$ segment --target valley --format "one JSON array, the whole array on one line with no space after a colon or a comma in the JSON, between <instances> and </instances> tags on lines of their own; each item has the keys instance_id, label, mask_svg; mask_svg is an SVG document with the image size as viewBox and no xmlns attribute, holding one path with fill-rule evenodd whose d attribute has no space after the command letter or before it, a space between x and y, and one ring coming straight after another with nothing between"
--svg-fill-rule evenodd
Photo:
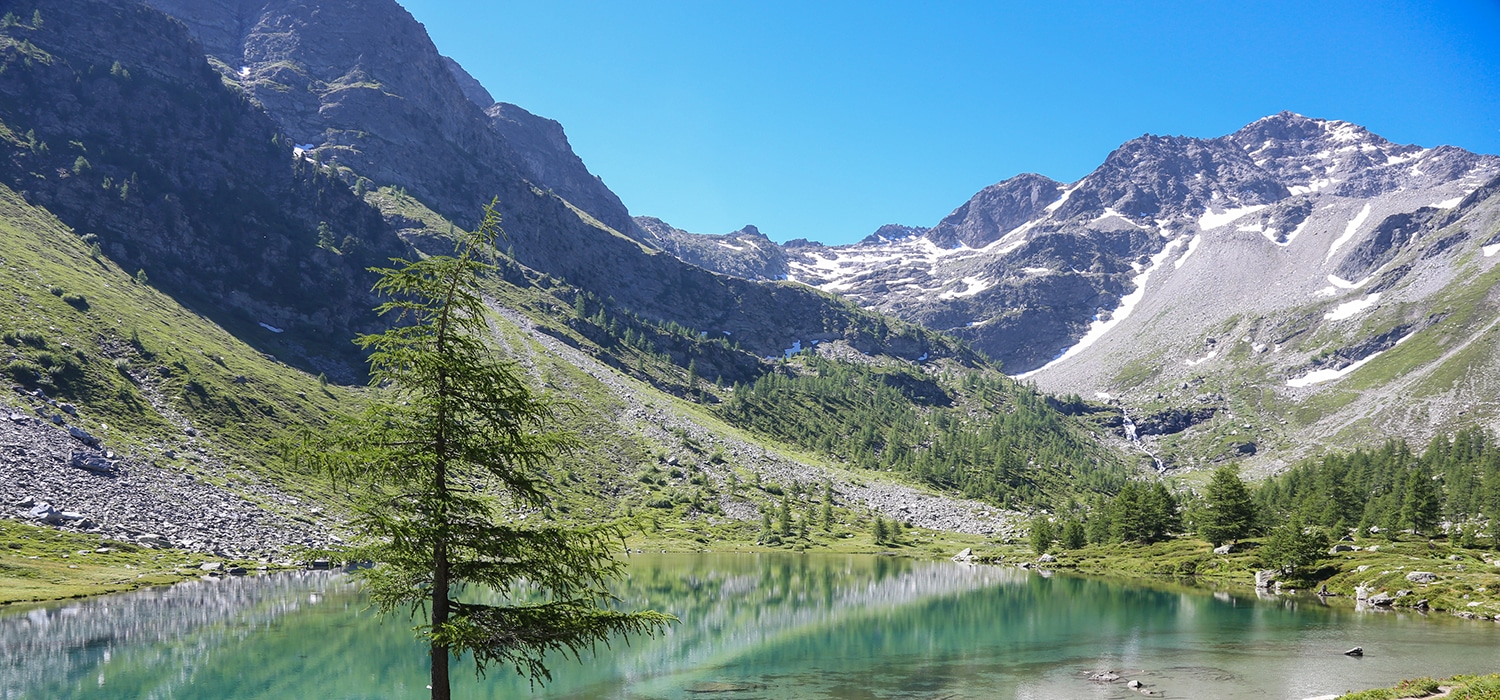
<instances>
[{"instance_id":1,"label":"valley","mask_svg":"<svg viewBox=\"0 0 1500 700\"><path fill-rule=\"evenodd\" d=\"M630 601L671 599L681 573L764 594L778 629L734 656L793 668L800 641L836 648L832 630L868 628L864 607L887 602L911 630L952 603L1033 626L1037 607L1088 597L1127 630L1128 599L1144 599L1164 629L1181 607L1239 622L1238 595L1290 640L1300 625L1357 626L1344 604L1404 615L1500 619L1500 157L1444 145L1400 145L1354 123L1279 111L1214 138L1147 134L1124 142L1073 183L1025 172L983 188L932 225L885 224L859 242L832 246L748 225L726 234L693 233L632 209L575 153L562 124L497 99L394 0L54 0L6 8L0 49L0 604L27 604L198 580L290 614L292 595L367 600L341 580L291 570L370 564L368 553L402 538L370 533L372 491L309 458L361 415L397 416L428 399L370 370L372 337L424 330L423 313L383 314L423 292L375 288L394 266L444 265L493 211L502 230L453 286L479 298L474 347L548 410L549 422L513 431L517 445L557 428L567 449L507 452L503 470L457 476L453 489L516 542L563 533L609 533L609 552L649 557ZM1219 682L1138 657L1100 656L1053 638L1081 659L1154 668L1160 684L1205 689ZM660 669L693 669L710 654L690 645L619 663L651 665L655 686L686 693ZM1078 669L1029 660L1063 697ZM1073 613L1062 630L984 642L997 650L1086 627ZM1021 688L1017 670L969 660L989 679ZM616 668L588 682L601 698L633 672ZM681 614L736 618L701 595ZM811 591L828 596L823 608L776 607ZM1017 592L1015 604L977 603L976 590ZM0 615L0 643L15 643L20 617ZM144 687L157 681L133 663L112 667ZM876 589L833 586L838 566ZM526 558L488 552L474 560L503 567ZM154 589L127 597L155 616ZM776 684L774 670L733 683ZM228 645L205 624L204 649ZM802 590L766 582L795 572Z\"/></svg>"}]
</instances>

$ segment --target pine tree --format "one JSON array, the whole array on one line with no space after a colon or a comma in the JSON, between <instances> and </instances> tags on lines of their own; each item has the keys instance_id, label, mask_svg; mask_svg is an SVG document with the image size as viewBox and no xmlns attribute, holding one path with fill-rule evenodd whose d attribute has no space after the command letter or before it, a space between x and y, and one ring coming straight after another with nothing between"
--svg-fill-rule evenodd
<instances>
[{"instance_id":1,"label":"pine tree","mask_svg":"<svg viewBox=\"0 0 1500 700\"><path fill-rule=\"evenodd\" d=\"M1039 555L1047 553L1055 539L1055 535L1052 524L1046 517L1041 516L1032 520L1030 528L1030 542L1034 551Z\"/></svg>"},{"instance_id":2,"label":"pine tree","mask_svg":"<svg viewBox=\"0 0 1500 700\"><path fill-rule=\"evenodd\" d=\"M1401 515L1401 524L1418 534L1429 533L1436 527L1441 511L1441 495L1433 478L1431 469L1425 464L1421 464L1411 471L1405 485L1406 496Z\"/></svg>"},{"instance_id":3,"label":"pine tree","mask_svg":"<svg viewBox=\"0 0 1500 700\"><path fill-rule=\"evenodd\" d=\"M1328 541L1321 531L1306 529L1300 516L1293 515L1288 521L1272 530L1264 545L1257 551L1263 565L1290 573L1312 565L1323 557L1328 546Z\"/></svg>"},{"instance_id":4,"label":"pine tree","mask_svg":"<svg viewBox=\"0 0 1500 700\"><path fill-rule=\"evenodd\" d=\"M790 505L787 497L783 496L778 513L778 527L779 533L783 538L790 537L792 530L792 521Z\"/></svg>"},{"instance_id":5,"label":"pine tree","mask_svg":"<svg viewBox=\"0 0 1500 700\"><path fill-rule=\"evenodd\" d=\"M1087 543L1087 539L1084 524L1074 519L1069 519L1063 525L1060 538L1061 543L1064 548L1070 550L1075 550L1084 547Z\"/></svg>"},{"instance_id":6,"label":"pine tree","mask_svg":"<svg viewBox=\"0 0 1500 700\"><path fill-rule=\"evenodd\" d=\"M656 612L620 612L598 604L612 599L606 585L623 567L613 556L621 531L610 523L580 528L542 524L516 525L501 519L508 508L551 509L542 468L577 441L556 429L551 401L525 386L513 367L498 361L482 338L489 333L486 307L476 287L479 276L494 269L486 260L502 230L492 203L475 232L458 236L453 256L437 255L380 271L375 290L391 299L376 310L395 319L392 330L356 339L370 354L372 385L387 388L357 417L319 436L307 434L297 456L343 483L362 486L353 526L359 537L348 556L375 564L359 571L374 604L383 614L403 609L427 618L416 630L430 650L432 699L450 699L449 657L471 653L480 675L491 664L510 666L533 680L550 680L546 655L574 653L623 634L652 634L672 619ZM504 592L519 587L530 593L492 606L466 594L478 587ZM472 487L487 483L498 499Z\"/></svg>"},{"instance_id":7,"label":"pine tree","mask_svg":"<svg viewBox=\"0 0 1500 700\"><path fill-rule=\"evenodd\" d=\"M1205 490L1205 507L1198 519L1199 535L1215 546L1249 536L1252 532L1255 520L1255 507L1248 490L1239 477L1237 468L1227 465L1215 470Z\"/></svg>"},{"instance_id":8,"label":"pine tree","mask_svg":"<svg viewBox=\"0 0 1500 700\"><path fill-rule=\"evenodd\" d=\"M875 544L881 544L886 543L889 537L889 533L886 521L882 516L877 514L874 521L873 528L873 535Z\"/></svg>"}]
</instances>

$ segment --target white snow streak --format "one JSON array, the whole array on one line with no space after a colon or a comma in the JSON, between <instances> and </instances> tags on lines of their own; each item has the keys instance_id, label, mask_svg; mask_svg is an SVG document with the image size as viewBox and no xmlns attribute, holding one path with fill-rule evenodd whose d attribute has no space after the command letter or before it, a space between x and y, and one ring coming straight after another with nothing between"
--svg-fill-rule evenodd
<instances>
[{"instance_id":1,"label":"white snow streak","mask_svg":"<svg viewBox=\"0 0 1500 700\"><path fill-rule=\"evenodd\" d=\"M961 280L965 287L962 291L951 289L940 294L939 299L949 299L973 296L993 286L995 282L976 277L966 277Z\"/></svg>"},{"instance_id":2,"label":"white snow streak","mask_svg":"<svg viewBox=\"0 0 1500 700\"><path fill-rule=\"evenodd\" d=\"M1268 205L1253 205L1245 207L1229 209L1221 213L1214 213L1211 208L1198 218L1199 228L1205 231L1225 225L1237 219L1265 208Z\"/></svg>"},{"instance_id":3,"label":"white snow streak","mask_svg":"<svg viewBox=\"0 0 1500 700\"><path fill-rule=\"evenodd\" d=\"M1313 179L1306 185L1298 185L1287 188L1292 196L1306 194L1318 191L1334 184L1334 180L1327 178Z\"/></svg>"},{"instance_id":4,"label":"white snow streak","mask_svg":"<svg viewBox=\"0 0 1500 700\"><path fill-rule=\"evenodd\" d=\"M1218 351L1216 348L1203 357L1196 359L1188 359L1184 360L1184 364L1191 367L1202 363L1212 359L1217 356Z\"/></svg>"},{"instance_id":5,"label":"white snow streak","mask_svg":"<svg viewBox=\"0 0 1500 700\"><path fill-rule=\"evenodd\" d=\"M1457 197L1435 203L1429 206L1440 209L1448 209L1456 206L1463 201L1463 197Z\"/></svg>"},{"instance_id":6,"label":"white snow streak","mask_svg":"<svg viewBox=\"0 0 1500 700\"><path fill-rule=\"evenodd\" d=\"M1341 320L1350 318L1374 306L1379 300L1381 293L1377 292L1366 297L1341 304L1332 311L1324 315L1325 320Z\"/></svg>"},{"instance_id":7,"label":"white snow streak","mask_svg":"<svg viewBox=\"0 0 1500 700\"><path fill-rule=\"evenodd\" d=\"M1490 257L1496 255L1500 250L1500 244L1495 244L1491 245L1483 246L1482 250L1485 257Z\"/></svg>"},{"instance_id":8,"label":"white snow streak","mask_svg":"<svg viewBox=\"0 0 1500 700\"><path fill-rule=\"evenodd\" d=\"M1338 288L1348 290L1353 289L1357 289L1363 286L1373 279L1373 275L1369 276L1362 280L1356 283L1347 281L1335 275L1330 274L1326 278L1330 284Z\"/></svg>"},{"instance_id":9,"label":"white snow streak","mask_svg":"<svg viewBox=\"0 0 1500 700\"><path fill-rule=\"evenodd\" d=\"M1201 242L1201 235L1194 235L1187 245L1187 248L1183 255L1174 262L1174 269L1180 269L1197 248Z\"/></svg>"},{"instance_id":10,"label":"white snow streak","mask_svg":"<svg viewBox=\"0 0 1500 700\"><path fill-rule=\"evenodd\" d=\"M1289 380L1286 385L1295 389L1339 379L1355 371L1386 352L1380 351L1370 355L1341 369L1326 369L1314 371L1300 377ZM1406 335L1396 342L1398 346L1412 335Z\"/></svg>"},{"instance_id":11,"label":"white snow streak","mask_svg":"<svg viewBox=\"0 0 1500 700\"><path fill-rule=\"evenodd\" d=\"M263 328L273 333L279 334L284 332L284 329L273 326L263 322L261 322L257 325L259 325Z\"/></svg>"},{"instance_id":12,"label":"white snow streak","mask_svg":"<svg viewBox=\"0 0 1500 700\"><path fill-rule=\"evenodd\" d=\"M1150 276L1158 268L1184 243L1184 238L1178 238L1166 244L1162 250L1151 258L1151 264L1143 271L1133 278L1134 290L1121 298L1120 302L1108 320L1095 320L1080 340L1056 358L1042 367L1016 376L1020 380L1065 361L1086 349L1127 318L1144 297Z\"/></svg>"},{"instance_id":13,"label":"white snow streak","mask_svg":"<svg viewBox=\"0 0 1500 700\"><path fill-rule=\"evenodd\" d=\"M1354 237L1358 230L1371 213L1371 204L1366 203L1359 213L1349 222L1343 235L1338 239L1334 241L1325 257L1325 261L1331 258L1335 251L1345 243Z\"/></svg>"},{"instance_id":14,"label":"white snow streak","mask_svg":"<svg viewBox=\"0 0 1500 700\"><path fill-rule=\"evenodd\" d=\"M1046 207L1045 211L1049 213L1055 212L1065 203L1072 193L1078 189L1083 184L1079 181L1065 191L1059 199Z\"/></svg>"}]
</instances>

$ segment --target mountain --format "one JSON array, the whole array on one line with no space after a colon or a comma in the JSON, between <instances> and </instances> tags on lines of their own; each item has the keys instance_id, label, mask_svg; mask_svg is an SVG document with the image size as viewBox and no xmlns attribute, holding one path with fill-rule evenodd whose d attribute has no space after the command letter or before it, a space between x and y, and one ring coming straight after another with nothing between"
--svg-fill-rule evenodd
<instances>
[{"instance_id":1,"label":"mountain","mask_svg":"<svg viewBox=\"0 0 1500 700\"><path fill-rule=\"evenodd\" d=\"M393 0L212 0L150 0L150 5L184 22L226 84L260 109L295 143L301 156L322 166L357 191L396 189L456 226L473 225L483 205L495 200L505 222L507 252L526 267L567 281L637 315L715 335L729 334L746 350L762 357L776 355L798 342L864 337L863 348L884 347L864 331L843 302L792 283L751 283L686 263L656 247L619 200L573 153L561 126L508 103L482 104L490 95L453 60L442 55L416 20ZM909 358L945 352L929 343L901 350ZM408 220L387 209L389 225L409 230Z\"/></svg>"},{"instance_id":2,"label":"mountain","mask_svg":"<svg viewBox=\"0 0 1500 700\"><path fill-rule=\"evenodd\" d=\"M1386 421L1416 440L1470 421L1494 427L1497 411L1484 397L1500 367L1486 351L1493 304L1474 300L1491 293L1496 237L1493 215L1500 159L1447 146L1431 148L1395 144L1357 125L1283 112L1216 139L1143 135L1120 146L1091 174L1069 185L1027 173L986 188L932 228L889 228L849 246L786 245L790 278L963 339L1045 390L1120 400L1139 422L1140 434L1168 444L1151 450L1176 465L1243 457L1272 466L1322 445L1377 436ZM1390 350L1375 367L1410 359L1352 400L1336 380ZM1448 376L1464 374L1463 387L1426 386L1419 407L1401 403L1419 375ZM1163 438L1205 421L1218 427L1195 438ZM1441 338L1440 351L1416 340Z\"/></svg>"},{"instance_id":3,"label":"mountain","mask_svg":"<svg viewBox=\"0 0 1500 700\"><path fill-rule=\"evenodd\" d=\"M386 327L372 311L371 266L451 249L451 234L496 200L508 233L482 289L493 310L494 343L536 389L558 393L564 426L587 439L553 471L561 516L580 520L649 511L675 546L766 540L759 518L793 498L800 514L822 500L822 529L785 546L867 540L876 514L917 526L989 536L1014 536L1022 510L1110 491L1129 478L1133 464L1089 435L1095 425L1002 374L962 342L788 279L782 250L753 228L709 240L632 216L572 150L561 125L494 98L455 62L439 54L419 25L394 2L52 0L38 11L7 16L0 33L0 371L13 391L0 400L3 432L17 459L0 460L0 512L23 520L79 510L85 518L52 517L56 526L212 553L262 556L335 541L343 499L332 484L283 460L285 445L345 414L367 394L355 334ZM765 252L739 277L680 260L677 255Z\"/></svg>"}]
</instances>

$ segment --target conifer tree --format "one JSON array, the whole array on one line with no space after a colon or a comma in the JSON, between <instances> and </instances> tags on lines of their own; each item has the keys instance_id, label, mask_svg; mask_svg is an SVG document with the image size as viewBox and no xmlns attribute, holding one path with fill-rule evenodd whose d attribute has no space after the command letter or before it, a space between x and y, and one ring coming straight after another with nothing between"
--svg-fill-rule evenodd
<instances>
[{"instance_id":1,"label":"conifer tree","mask_svg":"<svg viewBox=\"0 0 1500 700\"><path fill-rule=\"evenodd\" d=\"M370 351L371 382L381 392L361 415L317 437L307 434L297 456L343 483L360 486L354 527L359 539L348 556L375 564L357 573L382 614L405 608L426 620L415 629L430 650L432 699L449 700L449 658L471 654L481 676L492 663L511 667L534 681L550 679L545 654L575 652L622 634L652 634L672 619L656 612L622 612L599 604L612 599L605 585L623 569L613 553L622 532L615 525L514 524L504 517L512 508L551 510L542 469L574 444L574 438L556 429L551 400L528 389L512 366L498 360L482 338L489 333L487 310L476 287L502 229L492 203L475 232L457 234L454 254L398 263L396 268L379 270L376 291L390 299L376 310L396 322L385 333L361 336L355 342ZM500 603L482 602L472 594L476 586L498 594Z\"/></svg>"},{"instance_id":2,"label":"conifer tree","mask_svg":"<svg viewBox=\"0 0 1500 700\"><path fill-rule=\"evenodd\" d=\"M1030 542L1034 551L1039 555L1047 553L1055 539L1053 527L1050 521L1044 516L1033 519L1030 528Z\"/></svg>"},{"instance_id":3,"label":"conifer tree","mask_svg":"<svg viewBox=\"0 0 1500 700\"><path fill-rule=\"evenodd\" d=\"M1425 464L1420 464L1410 472L1405 487L1405 500L1401 514L1402 524L1418 534L1429 533L1436 527L1441 510L1441 495L1433 478L1431 469Z\"/></svg>"},{"instance_id":4,"label":"conifer tree","mask_svg":"<svg viewBox=\"0 0 1500 700\"><path fill-rule=\"evenodd\" d=\"M1205 506L1198 518L1199 535L1217 547L1224 543L1251 535L1255 520L1255 508L1248 490L1239 477L1237 468L1230 464L1216 469L1205 491Z\"/></svg>"}]
</instances>

